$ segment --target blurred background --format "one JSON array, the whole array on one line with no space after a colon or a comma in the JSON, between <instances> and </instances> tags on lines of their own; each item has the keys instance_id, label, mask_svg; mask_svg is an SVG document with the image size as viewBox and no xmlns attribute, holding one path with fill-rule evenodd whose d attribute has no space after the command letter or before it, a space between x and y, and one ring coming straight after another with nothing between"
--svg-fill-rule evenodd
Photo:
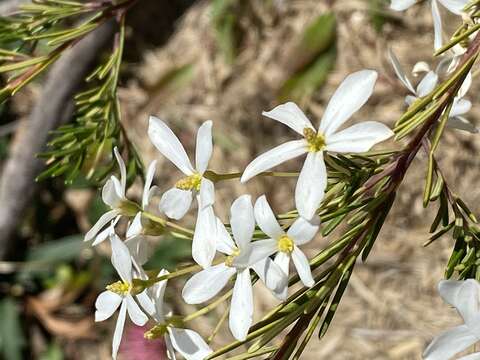
<instances>
[{"instance_id":1,"label":"blurred background","mask_svg":"<svg viewBox=\"0 0 480 360\"><path fill-rule=\"evenodd\" d=\"M366 67L380 72L374 95L356 116L355 120L377 120L392 126L404 109L405 90L394 74L386 55L387 48L392 47L408 73L417 61L427 61L433 68L433 32L429 6L427 2L400 14L388 9L389 0L264 0L167 1L142 0L127 14L128 35L120 89L123 124L145 163L158 159L156 183L162 192L168 189L179 175L176 169L155 151L146 134L148 115L155 115L168 122L192 155L194 150L196 128L208 118L214 121L214 154L210 166L217 172L240 172L253 157L293 136L287 128L262 117L260 113L286 100L296 100L316 125L332 92L347 74ZM110 262L108 245L92 248L83 242L83 235L105 210L98 189L82 179L67 187L60 179L25 182L21 191L0 194L1 220L0 241L0 356L6 360L29 359L55 360L66 359L109 359L114 318L96 325L93 318L95 298L116 276ZM421 200L425 163L421 153L410 170L392 211L367 262L358 265L328 334L321 342L313 337L303 359L417 359L435 334L460 322L454 310L445 305L437 295L436 288L451 250L452 242L447 236L424 248L433 212L423 209ZM480 210L478 141L476 135L446 131L438 159L452 187L468 201L472 210ZM47 79L43 78L33 83L0 108L0 164L3 168L15 155L13 167L33 162L16 144L27 127L33 110L44 107L42 94ZM293 180L261 178L242 185L236 181L221 183L217 191L216 211L225 220L231 201L245 191L256 195L266 193L276 212L293 209ZM151 239L152 257L146 268L174 268L176 264L189 262L189 243L162 236ZM121 359L162 359L163 344L159 341L144 343L142 331L128 327L121 350ZM178 314L193 310L181 300L180 293L184 280L171 282L168 300ZM257 319L276 302L264 289L255 293ZM218 320L220 312L212 314L195 324L195 329L208 336ZM467 97L475 104L467 117L477 125L480 108L475 103L480 86L475 82ZM460 20L444 14L445 33L449 34L458 26ZM314 254L330 240L318 238L308 245L307 253ZM129 190L129 197L140 198L142 185L138 180ZM226 331L220 333L213 346L233 340ZM286 170L298 169L300 162L292 161L281 167ZM4 0L0 2L0 13L13 2ZM183 223L194 224L193 210ZM390 142L383 147L399 148L402 144ZM1 182L11 174L2 170Z\"/></svg>"}]
</instances>

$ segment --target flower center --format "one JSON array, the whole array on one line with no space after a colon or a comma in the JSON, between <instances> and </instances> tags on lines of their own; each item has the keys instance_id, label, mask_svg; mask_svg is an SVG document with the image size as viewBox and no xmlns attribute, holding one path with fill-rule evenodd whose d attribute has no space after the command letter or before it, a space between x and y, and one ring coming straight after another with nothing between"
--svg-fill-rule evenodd
<instances>
[{"instance_id":1,"label":"flower center","mask_svg":"<svg viewBox=\"0 0 480 360\"><path fill-rule=\"evenodd\" d=\"M283 235L278 239L277 244L277 246L279 251L282 252L289 254L293 251L294 247L294 243L292 239L287 235Z\"/></svg>"},{"instance_id":2,"label":"flower center","mask_svg":"<svg viewBox=\"0 0 480 360\"><path fill-rule=\"evenodd\" d=\"M119 295L124 296L128 294L132 289L132 284L130 284L126 282L120 281L116 282L106 286L106 289Z\"/></svg>"},{"instance_id":3,"label":"flower center","mask_svg":"<svg viewBox=\"0 0 480 360\"><path fill-rule=\"evenodd\" d=\"M236 257L240 254L240 250L239 249L235 249L232 254L227 256L225 260L225 265L229 267L233 267L233 263Z\"/></svg>"},{"instance_id":4,"label":"flower center","mask_svg":"<svg viewBox=\"0 0 480 360\"><path fill-rule=\"evenodd\" d=\"M323 134L319 133L316 133L313 129L309 128L304 128L303 133L304 136L308 143L308 150L311 152L316 152L321 151L325 148L326 144L325 138Z\"/></svg>"},{"instance_id":5,"label":"flower center","mask_svg":"<svg viewBox=\"0 0 480 360\"><path fill-rule=\"evenodd\" d=\"M165 324L157 324L149 330L144 333L144 338L149 340L153 340L158 338L164 336L167 331L167 325Z\"/></svg>"},{"instance_id":6,"label":"flower center","mask_svg":"<svg viewBox=\"0 0 480 360\"><path fill-rule=\"evenodd\" d=\"M202 177L199 173L195 173L193 174L183 178L176 182L175 187L182 190L194 190L199 191L201 183Z\"/></svg>"}]
</instances>

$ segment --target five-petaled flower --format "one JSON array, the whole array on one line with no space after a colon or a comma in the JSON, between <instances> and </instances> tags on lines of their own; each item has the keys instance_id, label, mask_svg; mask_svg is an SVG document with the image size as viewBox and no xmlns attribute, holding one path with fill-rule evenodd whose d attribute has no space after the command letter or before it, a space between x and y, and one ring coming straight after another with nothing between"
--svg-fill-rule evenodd
<instances>
[{"instance_id":1,"label":"five-petaled flower","mask_svg":"<svg viewBox=\"0 0 480 360\"><path fill-rule=\"evenodd\" d=\"M343 130L337 131L353 114L362 107L371 95L377 78L377 72L370 70L364 70L349 75L340 85L330 100L317 132L309 120L296 104L289 102L278 106L272 110L262 114L286 125L301 135L304 139L289 141L259 156L248 165L242 176L241 181L245 182L253 177L286 161L307 153L306 159L299 176L295 191L295 201L297 209L300 215L308 220L313 218L322 201L327 183L327 173L324 158L324 151L343 153L359 153L368 151L372 146L391 137L394 133L386 126L378 122L368 121L357 124Z\"/></svg>"},{"instance_id":2,"label":"five-petaled flower","mask_svg":"<svg viewBox=\"0 0 480 360\"><path fill-rule=\"evenodd\" d=\"M266 285L277 295L281 294L287 283L287 277L280 268L266 256L254 263L238 265L234 262L236 257L252 251L252 238L255 226L254 213L250 195L243 195L236 199L231 206L231 226L234 242L222 223L218 219L217 244L218 251L227 255L224 262L207 268L191 277L184 286L182 294L186 302L190 304L198 304L209 300L221 291L226 285L231 277L236 275L233 291L229 316L229 327L234 337L239 340L244 340L253 321L253 297L250 268L254 270Z\"/></svg>"},{"instance_id":3,"label":"five-petaled flower","mask_svg":"<svg viewBox=\"0 0 480 360\"><path fill-rule=\"evenodd\" d=\"M445 302L455 307L462 318L463 318L464 324L445 331L433 339L424 352L423 356L425 360L446 360L451 359L454 355L467 349L480 340L480 285L474 278L462 281L450 280L443 280L439 282L438 289L441 296ZM474 353L461 358L461 360L476 360L480 359L480 353Z\"/></svg>"}]
</instances>

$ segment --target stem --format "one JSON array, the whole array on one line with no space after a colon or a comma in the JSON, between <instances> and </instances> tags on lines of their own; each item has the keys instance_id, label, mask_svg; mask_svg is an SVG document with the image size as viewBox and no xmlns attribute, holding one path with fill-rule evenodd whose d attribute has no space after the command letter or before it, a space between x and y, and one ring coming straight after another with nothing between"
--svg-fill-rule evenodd
<instances>
[{"instance_id":1,"label":"stem","mask_svg":"<svg viewBox=\"0 0 480 360\"><path fill-rule=\"evenodd\" d=\"M165 219L152 214L146 211L142 211L142 215L154 222L155 222L165 227L165 228L169 228L187 235L192 236L194 235L194 231L190 229L181 226L171 221L169 221Z\"/></svg>"}]
</instances>

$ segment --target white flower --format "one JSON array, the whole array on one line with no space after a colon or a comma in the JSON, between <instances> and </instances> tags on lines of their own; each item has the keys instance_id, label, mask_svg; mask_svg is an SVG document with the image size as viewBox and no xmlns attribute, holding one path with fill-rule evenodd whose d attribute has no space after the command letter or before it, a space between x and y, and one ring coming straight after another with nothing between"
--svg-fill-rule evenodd
<instances>
[{"instance_id":1,"label":"white flower","mask_svg":"<svg viewBox=\"0 0 480 360\"><path fill-rule=\"evenodd\" d=\"M131 212L136 210L136 205L127 199L125 195L126 191L126 185L127 177L125 164L116 147L114 149L114 153L120 169L120 180L115 176L112 175L102 188L102 201L111 208L111 210L102 215L93 227L86 233L84 240L89 241L95 238L95 240L92 245L96 245L108 238L110 231L107 227L104 231L100 231L114 219L118 220L123 215L130 215Z\"/></svg>"},{"instance_id":2,"label":"white flower","mask_svg":"<svg viewBox=\"0 0 480 360\"><path fill-rule=\"evenodd\" d=\"M434 90L438 83L438 77L437 73L431 70L422 63L422 71L425 70L426 74L415 89L407 75L405 73L399 61L391 49L389 51L389 57L396 74L399 79L402 83L412 94L406 96L405 100L408 105L410 105L419 98L426 96ZM463 98L470 88L472 81L471 73L468 74L454 99L447 123L448 127L473 133L477 133L478 129L463 116L465 114L471 109L472 105L470 101Z\"/></svg>"},{"instance_id":3,"label":"white flower","mask_svg":"<svg viewBox=\"0 0 480 360\"><path fill-rule=\"evenodd\" d=\"M450 359L456 354L467 349L480 339L480 284L475 280L469 279L464 281L446 280L439 281L438 289L440 294L445 302L455 307L460 315L464 320L464 324L445 331L438 336L434 338L424 352L423 356L425 360L446 360ZM480 359L480 353L476 353L460 358L466 360Z\"/></svg>"},{"instance_id":4,"label":"white flower","mask_svg":"<svg viewBox=\"0 0 480 360\"><path fill-rule=\"evenodd\" d=\"M212 351L210 348L198 333L189 329L177 328L171 325L166 317L166 311L164 301L164 296L167 283L167 280L163 280L154 285L151 289L151 300L154 305L154 311L152 315L157 324L151 329L144 334L147 339L156 339L163 335L167 349L167 355L169 359L175 359L175 350L188 360L201 360L208 356ZM157 276L162 276L168 274L168 271L162 270Z\"/></svg>"},{"instance_id":5,"label":"white flower","mask_svg":"<svg viewBox=\"0 0 480 360\"><path fill-rule=\"evenodd\" d=\"M377 72L369 70L364 70L349 75L340 85L330 100L320 123L319 130L315 130L312 124L296 104L290 102L280 105L268 112L264 112L263 115L283 123L304 137L300 140L290 141L278 146L254 159L247 167L242 176L241 181L245 182L260 173L291 159L307 153L307 157L300 174L295 191L295 202L300 215L308 220L312 219L323 198L327 182L327 174L323 156L324 151L343 153L352 152L356 153L368 151L372 146L391 137L393 133L389 128L379 122L369 121L354 125L344 130L337 131L352 115L363 106L372 93L377 77Z\"/></svg>"},{"instance_id":6,"label":"white flower","mask_svg":"<svg viewBox=\"0 0 480 360\"><path fill-rule=\"evenodd\" d=\"M431 8L434 26L434 46L436 50L442 47L442 22L438 5L438 1L447 9L454 14L461 16L463 12L463 8L468 4L469 0L431 0ZM391 0L391 9L398 11L402 11L407 9L419 1L417 0Z\"/></svg>"},{"instance_id":7,"label":"white flower","mask_svg":"<svg viewBox=\"0 0 480 360\"><path fill-rule=\"evenodd\" d=\"M169 217L177 220L182 218L189 209L195 193L199 192L199 208L203 208L214 204L214 186L213 182L203 176L206 170L213 151L212 136L212 121L205 121L199 128L197 133L196 154L196 167L193 168L184 148L177 137L168 126L161 120L151 115L149 121L148 134L151 141L158 150L173 163L186 176L178 181L173 188L164 193L160 201L160 209Z\"/></svg>"},{"instance_id":8,"label":"white flower","mask_svg":"<svg viewBox=\"0 0 480 360\"><path fill-rule=\"evenodd\" d=\"M239 340L245 339L253 319L253 295L250 274L250 267L254 270L270 289L279 294L286 285L286 276L270 259L265 257L260 261L254 264L247 264L243 266L235 265L235 258L240 255L251 251L251 241L255 226L255 220L250 195L243 195L234 201L231 207L231 226L235 243L221 222L217 218L218 234L217 250L227 255L225 262L205 269L191 277L185 285L182 294L186 302L190 304L197 304L202 303L212 298L224 288L232 276L236 275L229 316L229 327L234 337Z\"/></svg>"},{"instance_id":9,"label":"white flower","mask_svg":"<svg viewBox=\"0 0 480 360\"><path fill-rule=\"evenodd\" d=\"M310 266L307 258L298 246L305 244L312 240L318 231L319 227L319 219L317 218L315 222L310 222L300 217L291 225L287 232L282 229L275 216L264 194L263 196L257 199L254 209L255 217L257 223L263 232L271 239L256 241L251 244L252 250L245 256L239 256L234 263L255 263L259 260L276 253L274 261L283 271L288 277L290 259L292 259L302 282L306 286L310 287L314 285L314 280L312 277ZM282 291L284 299L287 295L287 285Z\"/></svg>"},{"instance_id":10,"label":"white flower","mask_svg":"<svg viewBox=\"0 0 480 360\"><path fill-rule=\"evenodd\" d=\"M107 286L107 290L101 293L98 297L95 303L96 310L95 315L95 321L103 321L111 317L116 310L120 307L113 337L112 348L112 358L116 358L122 336L127 313L134 324L141 326L145 325L148 320L148 318L135 301L132 291L133 287L132 282L132 263L129 251L125 244L114 234L110 235L112 251L111 262L122 280Z\"/></svg>"}]
</instances>

